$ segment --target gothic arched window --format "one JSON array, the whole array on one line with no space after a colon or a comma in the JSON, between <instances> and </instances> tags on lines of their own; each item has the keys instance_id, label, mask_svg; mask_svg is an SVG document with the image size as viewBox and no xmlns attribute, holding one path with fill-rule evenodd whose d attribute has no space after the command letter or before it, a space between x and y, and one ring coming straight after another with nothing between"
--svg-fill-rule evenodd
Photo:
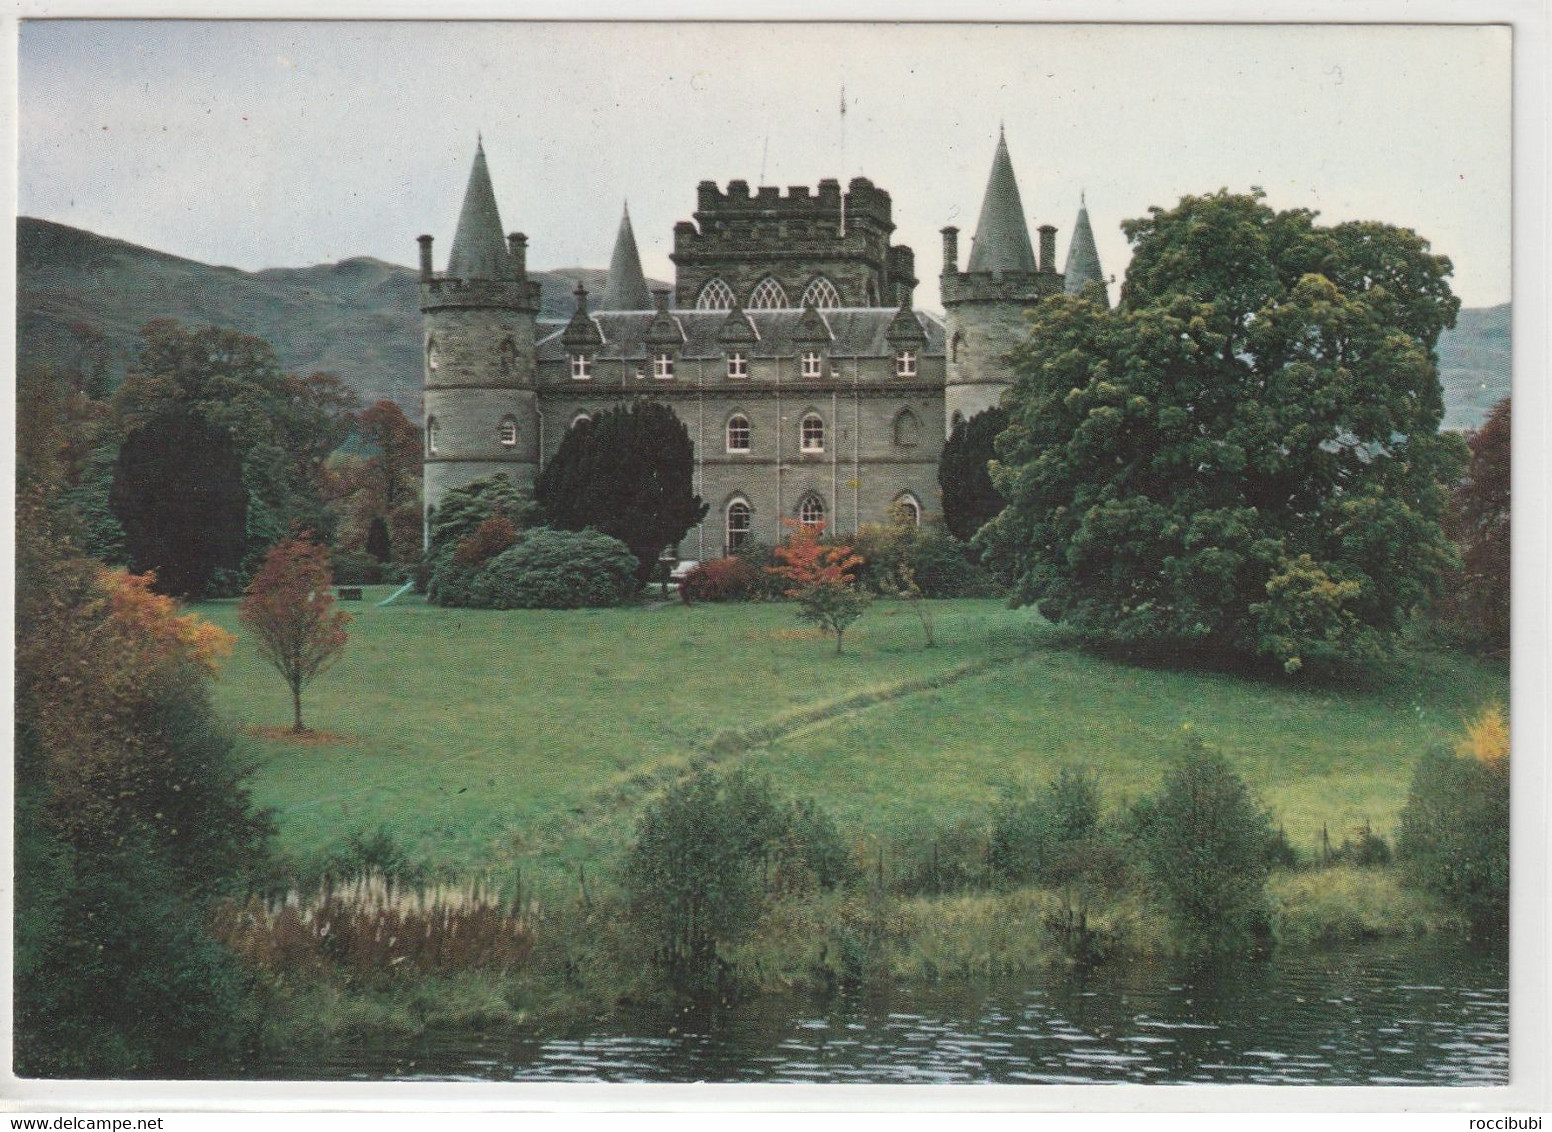
<instances>
[{"instance_id":1,"label":"gothic arched window","mask_svg":"<svg viewBox=\"0 0 1552 1132\"><path fill-rule=\"evenodd\" d=\"M751 292L746 307L751 310L789 309L790 305L785 292L780 283L772 277L768 276L757 284Z\"/></svg>"},{"instance_id":2,"label":"gothic arched window","mask_svg":"<svg viewBox=\"0 0 1552 1132\"><path fill-rule=\"evenodd\" d=\"M513 447L517 444L518 436L518 425L515 417L510 414L502 418L499 427L499 439L502 446L507 447Z\"/></svg>"},{"instance_id":3,"label":"gothic arched window","mask_svg":"<svg viewBox=\"0 0 1552 1132\"><path fill-rule=\"evenodd\" d=\"M804 526L815 527L823 525L826 519L826 511L823 499L816 493L809 493L803 497L799 504L797 511L798 519Z\"/></svg>"},{"instance_id":4,"label":"gothic arched window","mask_svg":"<svg viewBox=\"0 0 1552 1132\"><path fill-rule=\"evenodd\" d=\"M572 418L569 428L575 429L582 425L591 423L591 416L584 411L580 411Z\"/></svg>"},{"instance_id":5,"label":"gothic arched window","mask_svg":"<svg viewBox=\"0 0 1552 1132\"><path fill-rule=\"evenodd\" d=\"M746 499L738 496L728 504L725 516L726 550L730 554L737 550L748 537L752 526L752 509Z\"/></svg>"},{"instance_id":6,"label":"gothic arched window","mask_svg":"<svg viewBox=\"0 0 1552 1132\"><path fill-rule=\"evenodd\" d=\"M800 306L813 306L820 309L836 309L842 306L838 291L832 282L824 276L819 276L810 283L803 294Z\"/></svg>"},{"instance_id":7,"label":"gothic arched window","mask_svg":"<svg viewBox=\"0 0 1552 1132\"><path fill-rule=\"evenodd\" d=\"M436 418L432 416L427 419L426 428L426 450L427 456L436 456L438 452L439 426Z\"/></svg>"},{"instance_id":8,"label":"gothic arched window","mask_svg":"<svg viewBox=\"0 0 1552 1132\"><path fill-rule=\"evenodd\" d=\"M726 282L719 278L713 278L702 287L695 305L697 310L730 310L734 303L734 294Z\"/></svg>"},{"instance_id":9,"label":"gothic arched window","mask_svg":"<svg viewBox=\"0 0 1552 1132\"><path fill-rule=\"evenodd\" d=\"M439 350L435 339L428 337L426 344L426 362L428 370L433 373L437 371L439 367Z\"/></svg>"},{"instance_id":10,"label":"gothic arched window","mask_svg":"<svg viewBox=\"0 0 1552 1132\"><path fill-rule=\"evenodd\" d=\"M510 337L502 341L499 350L499 370L502 375L510 375L516 367L517 353L515 343Z\"/></svg>"},{"instance_id":11,"label":"gothic arched window","mask_svg":"<svg viewBox=\"0 0 1552 1132\"><path fill-rule=\"evenodd\" d=\"M919 526L922 518L922 505L912 492L903 492L895 501L895 505L905 509L910 515L913 523Z\"/></svg>"},{"instance_id":12,"label":"gothic arched window","mask_svg":"<svg viewBox=\"0 0 1552 1132\"><path fill-rule=\"evenodd\" d=\"M921 425L919 420L911 409L907 408L901 410L894 419L894 442L896 446L905 447L913 447L920 443Z\"/></svg>"},{"instance_id":13,"label":"gothic arched window","mask_svg":"<svg viewBox=\"0 0 1552 1132\"><path fill-rule=\"evenodd\" d=\"M805 453L822 453L825 448L825 428L823 419L816 413L809 413L802 418L800 428L801 451Z\"/></svg>"},{"instance_id":14,"label":"gothic arched window","mask_svg":"<svg viewBox=\"0 0 1552 1132\"><path fill-rule=\"evenodd\" d=\"M750 451L751 445L751 425L749 419L744 415L740 413L732 416L728 419L726 430L726 450L730 453L746 453Z\"/></svg>"}]
</instances>

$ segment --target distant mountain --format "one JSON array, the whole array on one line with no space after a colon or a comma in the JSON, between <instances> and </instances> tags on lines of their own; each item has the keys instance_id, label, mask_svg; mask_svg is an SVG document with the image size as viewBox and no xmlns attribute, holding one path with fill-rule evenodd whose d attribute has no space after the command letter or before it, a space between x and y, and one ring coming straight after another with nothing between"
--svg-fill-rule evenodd
<instances>
[{"instance_id":1,"label":"distant mountain","mask_svg":"<svg viewBox=\"0 0 1552 1132\"><path fill-rule=\"evenodd\" d=\"M333 372L368 401L389 397L417 416L421 377L417 273L412 269L364 257L310 267L247 271L211 266L48 221L23 217L18 220L18 366L46 362L69 367L93 359L120 377L140 341L140 329L152 319L170 317L191 324L229 326L271 342L283 367L294 373ZM541 284L541 318L567 319L574 309L573 291L578 279L597 297L607 277L604 270L578 268L531 273Z\"/></svg>"},{"instance_id":2,"label":"distant mountain","mask_svg":"<svg viewBox=\"0 0 1552 1132\"><path fill-rule=\"evenodd\" d=\"M1444 427L1455 429L1478 428L1492 406L1511 392L1511 305L1503 304L1487 308L1468 308L1460 310L1456 327L1442 333L1439 344L1440 370L1446 409Z\"/></svg>"},{"instance_id":3,"label":"distant mountain","mask_svg":"<svg viewBox=\"0 0 1552 1132\"><path fill-rule=\"evenodd\" d=\"M46 362L69 367L93 360L120 376L138 344L140 328L153 318L170 317L189 323L232 327L269 340L286 370L303 374L324 371L336 374L369 402L381 398L395 399L413 416L419 415L421 323L417 305L416 271L366 257L303 268L268 269L255 272L210 266L51 222L24 217L18 220L18 366ZM1443 334L1439 346L1447 428L1474 428L1510 387L1510 306L1461 310L1456 328ZM574 309L572 290L580 279L594 297L604 290L605 270L569 268L533 274L542 285L541 317L566 319Z\"/></svg>"}]
</instances>

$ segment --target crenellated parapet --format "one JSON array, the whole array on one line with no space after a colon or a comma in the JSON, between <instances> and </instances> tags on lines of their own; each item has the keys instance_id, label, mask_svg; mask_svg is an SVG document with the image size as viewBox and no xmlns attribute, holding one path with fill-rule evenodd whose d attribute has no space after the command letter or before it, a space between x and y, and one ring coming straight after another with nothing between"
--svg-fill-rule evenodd
<instances>
[{"instance_id":1,"label":"crenellated parapet","mask_svg":"<svg viewBox=\"0 0 1552 1132\"><path fill-rule=\"evenodd\" d=\"M536 314L540 304L540 283L532 280L490 280L432 276L419 282L420 308L424 313L441 310L462 308L466 309L501 308Z\"/></svg>"},{"instance_id":2,"label":"crenellated parapet","mask_svg":"<svg viewBox=\"0 0 1552 1132\"><path fill-rule=\"evenodd\" d=\"M1031 303L1063 291L1064 278L1060 273L1048 272L1025 273L1021 272L945 273L940 278L941 295L945 306L967 303Z\"/></svg>"},{"instance_id":3,"label":"crenellated parapet","mask_svg":"<svg viewBox=\"0 0 1552 1132\"><path fill-rule=\"evenodd\" d=\"M744 180L731 180L724 192L711 180L699 183L695 219L675 225L673 261L677 270L675 306L693 307L706 287L719 280L744 304L754 300L754 290L766 277L776 281L793 307L801 306L804 293L819 279L829 280L844 307L893 306L900 286L915 286L914 258L908 248L890 246L893 229L891 196L864 177L856 177L843 192L838 181L826 178L814 189L804 186L751 188Z\"/></svg>"}]
</instances>

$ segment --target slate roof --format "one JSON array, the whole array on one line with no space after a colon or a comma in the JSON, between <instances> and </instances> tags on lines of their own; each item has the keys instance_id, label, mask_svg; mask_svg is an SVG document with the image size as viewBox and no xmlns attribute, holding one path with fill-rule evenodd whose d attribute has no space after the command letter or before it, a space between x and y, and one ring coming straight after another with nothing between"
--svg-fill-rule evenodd
<instances>
[{"instance_id":1,"label":"slate roof","mask_svg":"<svg viewBox=\"0 0 1552 1132\"><path fill-rule=\"evenodd\" d=\"M1065 267L1065 292L1069 295L1079 295L1087 282L1096 282L1103 286L1105 282L1085 203L1081 205L1074 227Z\"/></svg>"},{"instance_id":2,"label":"slate roof","mask_svg":"<svg viewBox=\"0 0 1552 1132\"><path fill-rule=\"evenodd\" d=\"M652 309L653 304L641 264L627 205L624 210L612 256L606 285L596 309L605 311L636 311Z\"/></svg>"},{"instance_id":3,"label":"slate roof","mask_svg":"<svg viewBox=\"0 0 1552 1132\"><path fill-rule=\"evenodd\" d=\"M832 357L892 357L895 349L887 337L892 322L900 312L898 308L842 308L821 312L831 336L827 349ZM644 359L649 355L647 334L658 314L651 311L625 312L595 311L591 317L603 335L603 345L595 351L598 358ZM743 312L759 336L758 341L739 345L753 357L794 356L813 344L802 340L803 311L797 309ZM720 334L729 315L726 311L681 310L670 313L682 334L682 343L675 349L680 358L722 358L728 346ZM556 361L567 357L560 323L541 322L537 354L538 361ZM921 353L928 355L943 355L945 339L943 324L930 313L911 311L926 338Z\"/></svg>"},{"instance_id":4,"label":"slate roof","mask_svg":"<svg viewBox=\"0 0 1552 1132\"><path fill-rule=\"evenodd\" d=\"M448 262L447 274L453 278L499 280L516 279L516 273L508 251L481 141L477 148Z\"/></svg>"},{"instance_id":5,"label":"slate roof","mask_svg":"<svg viewBox=\"0 0 1552 1132\"><path fill-rule=\"evenodd\" d=\"M970 273L999 271L1035 274L1039 270L1031 242L1019 191L1004 136L1000 133L967 268Z\"/></svg>"}]
</instances>

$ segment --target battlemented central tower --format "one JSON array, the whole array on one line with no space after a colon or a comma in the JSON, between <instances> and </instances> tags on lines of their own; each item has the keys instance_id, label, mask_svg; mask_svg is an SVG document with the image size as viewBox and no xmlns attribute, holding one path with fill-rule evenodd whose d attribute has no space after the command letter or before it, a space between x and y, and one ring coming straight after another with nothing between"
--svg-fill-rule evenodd
<instances>
[{"instance_id":1,"label":"battlemented central tower","mask_svg":"<svg viewBox=\"0 0 1552 1132\"><path fill-rule=\"evenodd\" d=\"M535 344L540 285L526 276L526 236L515 232L505 239L482 144L477 149L445 274L433 272L432 236L420 236L420 307L423 317L425 463L424 488L427 516L446 491L498 473L505 473L520 489L532 491L540 456L535 371Z\"/></svg>"},{"instance_id":2,"label":"battlemented central tower","mask_svg":"<svg viewBox=\"0 0 1552 1132\"><path fill-rule=\"evenodd\" d=\"M730 309L735 303L744 309L831 308L876 308L897 306L916 284L912 249L889 244L893 229L891 196L864 177L855 177L843 194L836 179L820 180L815 194L806 186L790 186L785 196L774 186L761 187L752 193L747 181L731 180L725 194L711 180L699 183L695 220L679 222L674 228L675 306L680 309Z\"/></svg>"}]
</instances>

